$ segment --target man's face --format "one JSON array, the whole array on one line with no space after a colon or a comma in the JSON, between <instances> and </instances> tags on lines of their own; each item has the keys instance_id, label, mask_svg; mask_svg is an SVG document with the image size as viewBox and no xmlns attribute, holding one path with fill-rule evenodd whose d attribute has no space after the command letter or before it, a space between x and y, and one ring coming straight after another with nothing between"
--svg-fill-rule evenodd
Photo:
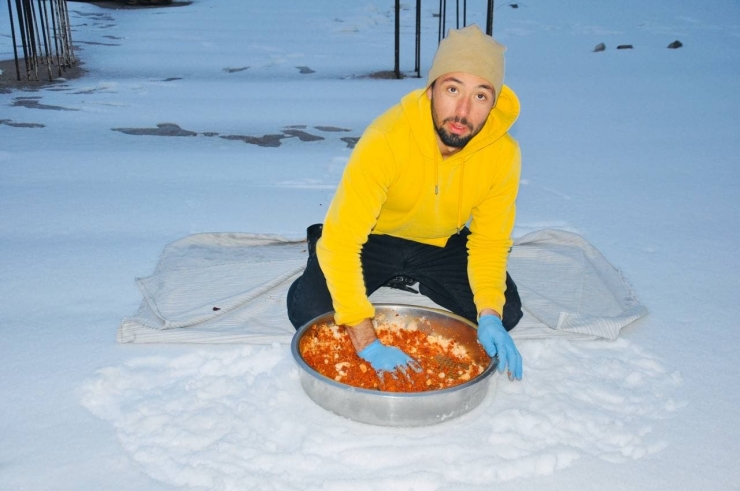
<instances>
[{"instance_id":1,"label":"man's face","mask_svg":"<svg viewBox=\"0 0 740 491\"><path fill-rule=\"evenodd\" d=\"M493 87L483 78L462 72L452 72L439 77L427 91L427 95L431 100L432 117L437 136L438 145L443 156L449 156L461 150L483 127L494 104L495 96Z\"/></svg>"}]
</instances>

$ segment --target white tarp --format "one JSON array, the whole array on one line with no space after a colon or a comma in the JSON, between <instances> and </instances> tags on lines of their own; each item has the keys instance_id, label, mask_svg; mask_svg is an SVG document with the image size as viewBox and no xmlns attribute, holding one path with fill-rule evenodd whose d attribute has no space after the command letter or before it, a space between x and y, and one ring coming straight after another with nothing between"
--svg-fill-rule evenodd
<instances>
[{"instance_id":1,"label":"white tarp","mask_svg":"<svg viewBox=\"0 0 740 491\"><path fill-rule=\"evenodd\" d=\"M123 319L116 335L119 343L289 343L295 331L287 317L285 301L289 286L303 271L307 259L306 242L289 240L275 235L237 233L206 233L188 236L165 247L153 275L136 280L144 299L134 316ZM616 338L623 327L646 315L647 310L635 297L619 271L612 266L599 251L577 234L558 230L543 230L528 234L516 240L510 255L508 270L518 286L524 309L524 317L511 333L515 339L565 336L579 339ZM376 303L409 304L441 308L422 295L382 287L370 299Z\"/></svg>"}]
</instances>

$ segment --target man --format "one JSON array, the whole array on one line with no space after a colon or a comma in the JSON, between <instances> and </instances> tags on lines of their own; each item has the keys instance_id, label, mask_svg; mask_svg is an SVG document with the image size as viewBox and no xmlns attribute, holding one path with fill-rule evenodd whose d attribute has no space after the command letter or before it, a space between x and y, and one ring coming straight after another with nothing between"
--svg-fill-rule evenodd
<instances>
[{"instance_id":1,"label":"man","mask_svg":"<svg viewBox=\"0 0 740 491\"><path fill-rule=\"evenodd\" d=\"M522 379L522 359L507 331L513 328L522 316L517 288L506 272L520 175L520 151L517 143L507 132L519 114L519 103L514 93L503 84L505 48L474 25L452 32L440 43L429 74L427 88L411 92L367 128L352 154L326 216L320 240L315 244L316 254L310 253L305 273L292 285L288 294L288 316L296 328L316 317L334 309L336 323L346 327L357 353L378 371L418 369L418 364L400 349L381 344L371 323L375 311L367 296L385 284L407 279L419 283L419 291L439 305L478 324L478 338L490 356L499 355L499 371L507 370L510 378ZM310 252L317 237L309 237ZM309 235L318 229L310 226Z\"/></svg>"}]
</instances>

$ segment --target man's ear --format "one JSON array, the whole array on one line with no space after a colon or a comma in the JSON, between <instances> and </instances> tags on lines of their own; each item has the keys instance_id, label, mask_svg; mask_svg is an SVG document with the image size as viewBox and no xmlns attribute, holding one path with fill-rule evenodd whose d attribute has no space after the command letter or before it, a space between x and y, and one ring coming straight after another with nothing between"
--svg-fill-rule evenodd
<instances>
[{"instance_id":1,"label":"man's ear","mask_svg":"<svg viewBox=\"0 0 740 491\"><path fill-rule=\"evenodd\" d=\"M433 84L427 88L426 94L429 100L432 100L433 88Z\"/></svg>"}]
</instances>

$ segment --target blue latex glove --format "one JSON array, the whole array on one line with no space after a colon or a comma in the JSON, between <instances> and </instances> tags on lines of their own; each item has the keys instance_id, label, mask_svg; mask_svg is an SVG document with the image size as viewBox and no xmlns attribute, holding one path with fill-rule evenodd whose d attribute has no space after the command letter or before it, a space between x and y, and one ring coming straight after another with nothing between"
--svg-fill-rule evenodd
<instances>
[{"instance_id":1,"label":"blue latex glove","mask_svg":"<svg viewBox=\"0 0 740 491\"><path fill-rule=\"evenodd\" d=\"M515 345L512 338L503 326L502 321L494 315L482 315L479 320L477 334L479 340L485 349L489 356L493 357L498 353L499 359L498 371L503 372L505 368L508 370L510 379L522 380L522 358Z\"/></svg>"},{"instance_id":2,"label":"blue latex glove","mask_svg":"<svg viewBox=\"0 0 740 491\"><path fill-rule=\"evenodd\" d=\"M397 347L387 346L376 340L370 344L357 354L370 363L377 372L387 371L392 372L397 369L405 372L407 366L418 372L422 369L417 362Z\"/></svg>"}]
</instances>

